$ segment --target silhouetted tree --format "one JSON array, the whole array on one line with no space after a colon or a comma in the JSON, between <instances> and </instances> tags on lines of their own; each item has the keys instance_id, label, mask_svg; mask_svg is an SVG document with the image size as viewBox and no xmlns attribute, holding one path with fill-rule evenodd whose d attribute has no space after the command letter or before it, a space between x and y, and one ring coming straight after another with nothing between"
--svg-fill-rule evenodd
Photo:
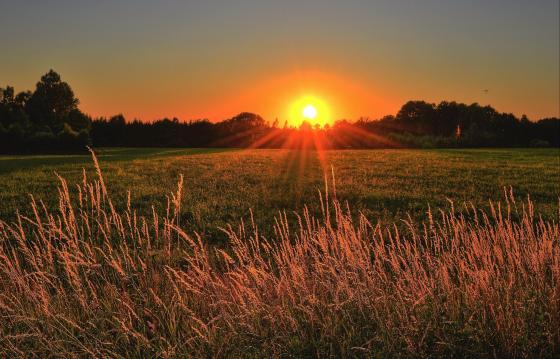
<instances>
[{"instance_id":1,"label":"silhouetted tree","mask_svg":"<svg viewBox=\"0 0 560 359\"><path fill-rule=\"evenodd\" d=\"M47 74L43 75L37 84L36 89L27 103L27 110L33 123L39 126L46 126L55 131L62 129L64 122L71 111L76 109L79 102L75 97L71 87L65 82L61 81L60 75L51 69Z\"/></svg>"},{"instance_id":2,"label":"silhouetted tree","mask_svg":"<svg viewBox=\"0 0 560 359\"><path fill-rule=\"evenodd\" d=\"M86 145L91 143L89 135L91 128L91 119L80 111L77 106L78 102L70 86L61 80L60 76L51 69L38 83L34 92L21 92L14 96L14 88L9 86L1 91L0 112L0 150L24 152L35 151L65 150L84 149Z\"/></svg>"},{"instance_id":3,"label":"silhouetted tree","mask_svg":"<svg viewBox=\"0 0 560 359\"><path fill-rule=\"evenodd\" d=\"M517 146L551 146L560 147L560 118L549 118L534 122L524 115L519 119L510 113L500 113L490 106L442 101L438 105L421 101L410 101L404 104L395 116L390 115L377 120L362 118L355 122L341 120L322 128L305 121L298 129L288 127L288 120L281 129L277 118L270 124L257 114L244 112L224 121L213 123L207 120L199 120L183 122L176 118L167 118L148 123L137 120L127 121L122 114L108 118L99 118L93 121L78 109L79 102L69 85L53 70L41 77L34 92L21 92L16 94L14 87L0 88L0 152L70 150L83 149L86 144L92 143L96 146L189 147L278 147L303 148L320 146L324 148L432 147Z\"/></svg>"},{"instance_id":4,"label":"silhouetted tree","mask_svg":"<svg viewBox=\"0 0 560 359\"><path fill-rule=\"evenodd\" d=\"M408 131L412 131L418 134L424 134L429 133L433 130L436 119L436 112L433 104L426 103L425 101L410 101L404 104L396 116L396 121L397 125L402 125L406 127Z\"/></svg>"}]
</instances>

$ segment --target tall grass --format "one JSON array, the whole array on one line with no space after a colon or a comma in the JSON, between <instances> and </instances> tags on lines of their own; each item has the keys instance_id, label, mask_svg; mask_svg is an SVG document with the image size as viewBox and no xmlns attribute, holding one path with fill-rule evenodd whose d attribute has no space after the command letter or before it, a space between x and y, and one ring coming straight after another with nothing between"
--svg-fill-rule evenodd
<instances>
[{"instance_id":1,"label":"tall grass","mask_svg":"<svg viewBox=\"0 0 560 359\"><path fill-rule=\"evenodd\" d=\"M465 205L459 211L451 204L447 211L430 212L428 223L414 223L409 218L400 226L385 227L355 215L326 190L320 198L323 215L316 219L304 210L297 223L289 223L285 214L278 213L273 238L262 238L254 222L224 229L231 242L225 249L211 246L179 223L183 180L169 197L166 214L138 215L128 202L124 211L115 208L94 155L98 178L90 180L85 176L72 192L64 179L59 177L59 207L52 211L31 196L32 213L28 216L19 213L14 223L0 222L0 356L172 357L353 356L443 356L554 357L560 354L560 231L557 221L545 221L534 213L530 199L517 203L511 193L506 193L504 205L492 204L487 212Z\"/></svg>"}]
</instances>

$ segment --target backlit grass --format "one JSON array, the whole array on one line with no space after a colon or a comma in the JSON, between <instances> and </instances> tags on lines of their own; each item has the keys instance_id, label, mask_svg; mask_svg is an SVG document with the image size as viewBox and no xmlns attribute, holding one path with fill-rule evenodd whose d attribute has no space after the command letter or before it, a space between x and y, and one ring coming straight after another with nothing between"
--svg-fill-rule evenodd
<instances>
[{"instance_id":1,"label":"backlit grass","mask_svg":"<svg viewBox=\"0 0 560 359\"><path fill-rule=\"evenodd\" d=\"M313 216L305 207L291 220L280 212L265 237L255 220L257 212L242 223L222 228L229 245L217 248L203 235L193 234L183 218L188 179L182 177L161 211L139 214L125 195L123 202L112 196L111 182L96 167L95 181L86 176L71 185L61 178L58 185L57 206L48 207L30 197L30 212L16 216L14 223L0 222L0 356L195 357L437 356L556 357L560 350L560 234L558 213L543 219L529 200L518 200L510 191L501 196L501 202L491 202L485 211L472 205L449 202L443 210L428 211L424 222L418 223L411 217L404 217L401 228L353 213L350 205L340 202L344 181L329 179L330 184L314 199L319 215Z\"/></svg>"}]
</instances>

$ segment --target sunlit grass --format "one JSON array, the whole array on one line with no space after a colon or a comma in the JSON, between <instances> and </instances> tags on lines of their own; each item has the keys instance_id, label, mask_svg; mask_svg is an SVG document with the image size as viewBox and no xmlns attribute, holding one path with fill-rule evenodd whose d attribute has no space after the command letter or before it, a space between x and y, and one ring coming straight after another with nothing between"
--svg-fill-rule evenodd
<instances>
[{"instance_id":1,"label":"sunlit grass","mask_svg":"<svg viewBox=\"0 0 560 359\"><path fill-rule=\"evenodd\" d=\"M126 192L131 189L131 204L141 213L150 212L152 204L160 211L165 210L165 197L181 173L185 179L185 204L181 209L181 219L186 228L203 233L208 240L226 239L218 227L248 218L250 208L254 213L255 221L261 225L263 233L271 234L275 214L285 209L291 222L296 219L292 211L301 211L304 205L308 206L311 214L321 216L317 200L317 188L323 188L325 172L330 176L333 167L339 184L338 197L343 201L348 201L354 214L361 211L371 218L380 219L387 223L396 222L410 214L416 221L425 220L428 207L445 207L449 197L460 203L468 200L480 208L487 208L489 199L501 198L503 187L511 186L518 197L530 195L537 210L547 218L555 218L560 191L558 151L551 149L419 150L402 150L324 151L321 156L315 151L269 150L252 150L216 151L189 149L176 153L169 149L120 149L108 152L104 148L99 157L116 206L121 209L126 200ZM50 208L57 206L56 185L53 181L55 172L75 183L81 181L83 167L90 176L95 172L88 156L68 159L62 156L37 159L32 156L12 161L9 166L0 160L0 218L12 220L17 210L24 213L29 213L28 193L32 193Z\"/></svg>"},{"instance_id":2,"label":"sunlit grass","mask_svg":"<svg viewBox=\"0 0 560 359\"><path fill-rule=\"evenodd\" d=\"M189 183L180 176L177 190L168 195L167 205L162 212L137 213L126 193L122 204L112 200L111 181L105 180L96 164L96 180L90 180L84 171L82 180L70 186L60 177L57 206L50 208L30 197L32 211L18 215L13 223L0 222L0 355L5 356L194 357L333 356L557 356L560 342L560 234L557 216L543 220L535 211L531 201L518 201L509 190L502 197L502 204L492 203L488 211L449 202L446 210L429 211L423 224L405 216L401 228L351 214L347 205L339 201L343 188L339 179L314 197L320 213L313 217L304 207L293 221L280 211L266 238L251 217L244 224L223 227L230 245L218 248L186 228L179 214L188 203L181 199Z\"/></svg>"}]
</instances>

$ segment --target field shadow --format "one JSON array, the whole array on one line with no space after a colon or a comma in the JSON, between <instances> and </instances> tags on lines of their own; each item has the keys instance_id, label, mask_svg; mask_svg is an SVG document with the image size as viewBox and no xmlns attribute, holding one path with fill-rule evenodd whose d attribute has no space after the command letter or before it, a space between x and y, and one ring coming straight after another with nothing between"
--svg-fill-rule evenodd
<instances>
[{"instance_id":1,"label":"field shadow","mask_svg":"<svg viewBox=\"0 0 560 359\"><path fill-rule=\"evenodd\" d=\"M190 148L186 149L168 148L104 148L95 150L98 158L104 162L129 161L140 159L161 158L179 156L189 156L194 155L236 151L236 149L228 148ZM70 165L81 164L85 166L92 164L91 156L88 152L83 154L71 154L33 155L10 155L0 156L0 175L10 173L15 171L31 169L39 167L47 167L63 165Z\"/></svg>"}]
</instances>

